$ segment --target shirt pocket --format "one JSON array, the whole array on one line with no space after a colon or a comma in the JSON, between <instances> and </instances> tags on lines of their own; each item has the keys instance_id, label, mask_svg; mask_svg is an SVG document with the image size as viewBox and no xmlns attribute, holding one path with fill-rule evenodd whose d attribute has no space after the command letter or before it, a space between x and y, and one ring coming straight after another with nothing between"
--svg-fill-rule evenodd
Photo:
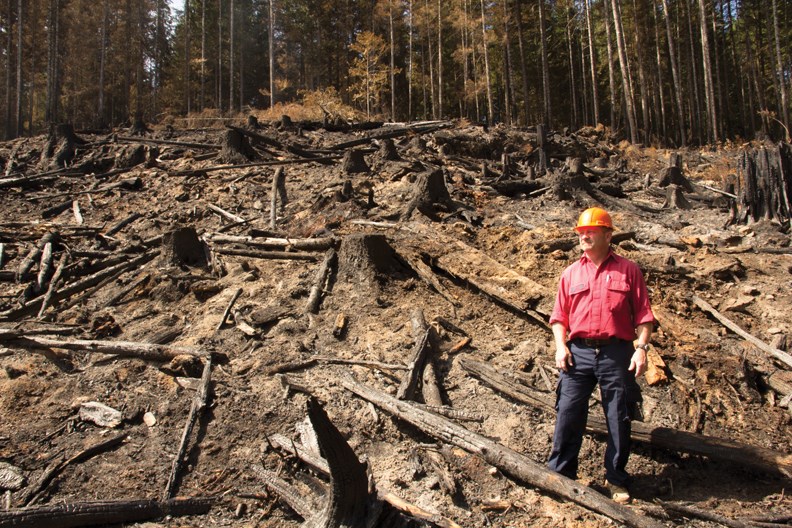
<instances>
[{"instance_id":1,"label":"shirt pocket","mask_svg":"<svg viewBox=\"0 0 792 528\"><path fill-rule=\"evenodd\" d=\"M630 307L630 295L631 287L629 283L623 280L610 280L607 285L607 295L609 303L608 303L612 311L616 311Z\"/></svg>"}]
</instances>

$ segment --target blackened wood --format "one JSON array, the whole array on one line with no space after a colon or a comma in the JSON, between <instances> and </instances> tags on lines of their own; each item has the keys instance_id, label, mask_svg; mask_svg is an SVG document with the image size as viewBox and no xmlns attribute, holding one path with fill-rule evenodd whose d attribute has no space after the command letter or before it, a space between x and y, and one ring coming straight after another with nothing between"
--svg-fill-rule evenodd
<instances>
[{"instance_id":1,"label":"blackened wood","mask_svg":"<svg viewBox=\"0 0 792 528\"><path fill-rule=\"evenodd\" d=\"M263 482L267 488L275 493L296 513L305 520L318 514L318 507L298 489L287 482L274 473L257 464L252 464L250 467Z\"/></svg>"},{"instance_id":2,"label":"blackened wood","mask_svg":"<svg viewBox=\"0 0 792 528\"><path fill-rule=\"evenodd\" d=\"M394 138L409 135L414 135L430 133L443 128L448 128L454 125L449 122L439 122L441 123L418 124L406 127L403 127L392 130L387 129L382 132L372 134L366 137L337 144L331 147L332 150L345 150L353 147L370 143L374 140L381 139Z\"/></svg>"},{"instance_id":3,"label":"blackened wood","mask_svg":"<svg viewBox=\"0 0 792 528\"><path fill-rule=\"evenodd\" d=\"M631 440L670 450L706 456L710 458L771 474L792 477L792 456L777 451L739 443L731 440L663 427L655 427L650 424L632 421ZM461 367L486 384L516 400L533 406L554 414L554 402L546 396L529 390L522 385L509 379L490 366L483 363L463 359L460 363ZM604 419L589 414L587 425L587 431L603 434L607 434L607 426Z\"/></svg>"},{"instance_id":4,"label":"blackened wood","mask_svg":"<svg viewBox=\"0 0 792 528\"><path fill-rule=\"evenodd\" d=\"M276 226L278 196L280 196L281 210L282 212L288 202L285 181L285 176L283 167L278 167L273 176L271 191L270 227L274 231Z\"/></svg>"},{"instance_id":5,"label":"blackened wood","mask_svg":"<svg viewBox=\"0 0 792 528\"><path fill-rule=\"evenodd\" d=\"M212 498L178 498L163 502L147 500L100 501L59 504L0 511L0 528L71 528L89 526L131 523L162 518L168 516L202 515L207 513L216 499Z\"/></svg>"},{"instance_id":6,"label":"blackened wood","mask_svg":"<svg viewBox=\"0 0 792 528\"><path fill-rule=\"evenodd\" d=\"M10 345L37 350L44 350L55 348L100 353L125 357L134 357L154 361L169 361L178 356L185 355L204 357L209 356L208 352L192 348L124 341L86 340L64 340L28 335L22 332L0 329L0 342L4 342Z\"/></svg>"},{"instance_id":7,"label":"blackened wood","mask_svg":"<svg viewBox=\"0 0 792 528\"><path fill-rule=\"evenodd\" d=\"M337 245L338 240L332 237L316 238L281 238L269 237L261 238L254 236L243 236L223 235L217 234L208 236L209 241L221 244L230 243L243 245L255 248L280 248L294 250L317 251L324 251Z\"/></svg>"},{"instance_id":8,"label":"blackened wood","mask_svg":"<svg viewBox=\"0 0 792 528\"><path fill-rule=\"evenodd\" d=\"M189 148L208 149L219 150L223 147L219 145L195 143L153 139L147 138L132 137L120 136L114 136L117 141L139 142L165 145L180 146Z\"/></svg>"},{"instance_id":9,"label":"blackened wood","mask_svg":"<svg viewBox=\"0 0 792 528\"><path fill-rule=\"evenodd\" d=\"M256 159L256 152L252 149L246 136L237 129L226 129L222 137L222 148L220 154L220 159L225 163L245 163Z\"/></svg>"},{"instance_id":10,"label":"blackened wood","mask_svg":"<svg viewBox=\"0 0 792 528\"><path fill-rule=\"evenodd\" d=\"M214 253L230 255L245 256L253 258L270 259L301 260L315 261L319 259L316 254L303 252L273 251L261 251L221 247L213 249Z\"/></svg>"},{"instance_id":11,"label":"blackened wood","mask_svg":"<svg viewBox=\"0 0 792 528\"><path fill-rule=\"evenodd\" d=\"M714 522L723 526L727 526L733 528L752 528L754 524L731 519L715 513L702 510L689 505L683 504L679 502L670 502L659 500L654 501L665 509L674 512L681 513L687 517L692 517L708 521Z\"/></svg>"},{"instance_id":12,"label":"blackened wood","mask_svg":"<svg viewBox=\"0 0 792 528\"><path fill-rule=\"evenodd\" d=\"M663 524L641 515L608 499L604 495L550 470L522 454L448 420L417 408L409 402L399 400L387 394L365 386L348 377L341 380L342 385L348 390L384 409L397 417L410 423L429 435L478 455L490 464L496 466L507 475L573 502L624 524L637 528L661 528Z\"/></svg>"},{"instance_id":13,"label":"blackened wood","mask_svg":"<svg viewBox=\"0 0 792 528\"><path fill-rule=\"evenodd\" d=\"M36 261L40 259L46 245L58 241L60 237L57 232L48 232L39 240L36 246L34 246L20 263L17 272L17 281L20 282L24 280Z\"/></svg>"},{"instance_id":14,"label":"blackened wood","mask_svg":"<svg viewBox=\"0 0 792 528\"><path fill-rule=\"evenodd\" d=\"M135 212L130 215L119 222L106 231L104 235L109 237L114 235L120 231L125 227L133 222L138 219L142 217L142 216L139 212Z\"/></svg>"},{"instance_id":15,"label":"blackened wood","mask_svg":"<svg viewBox=\"0 0 792 528\"><path fill-rule=\"evenodd\" d=\"M362 150L351 149L346 152L343 159L343 170L345 174L363 173L367 173L371 170L365 160L364 153Z\"/></svg>"},{"instance_id":16,"label":"blackened wood","mask_svg":"<svg viewBox=\"0 0 792 528\"><path fill-rule=\"evenodd\" d=\"M314 282L309 294L304 311L306 313L317 314L322 295L325 290L325 286L337 262L337 258L335 250L331 248L326 252L325 257L320 267L317 271Z\"/></svg>"},{"instance_id":17,"label":"blackened wood","mask_svg":"<svg viewBox=\"0 0 792 528\"><path fill-rule=\"evenodd\" d=\"M69 260L69 253L64 251L61 256L43 299L37 317L41 319L49 304L56 290L60 285L63 273L63 271Z\"/></svg>"},{"instance_id":18,"label":"blackened wood","mask_svg":"<svg viewBox=\"0 0 792 528\"><path fill-rule=\"evenodd\" d=\"M53 272L52 268L53 246L52 242L47 242L42 250L38 273L36 281L36 292L43 292L48 280Z\"/></svg>"},{"instance_id":19,"label":"blackened wood","mask_svg":"<svg viewBox=\"0 0 792 528\"><path fill-rule=\"evenodd\" d=\"M171 471L164 491L162 495L162 500L165 501L172 498L176 490L185 455L192 431L196 422L200 417L207 405L210 389L212 366L212 360L209 354L205 360L200 386L193 399L190 411L184 428L182 434L178 450L172 464Z\"/></svg>"},{"instance_id":20,"label":"blackened wood","mask_svg":"<svg viewBox=\"0 0 792 528\"><path fill-rule=\"evenodd\" d=\"M366 464L360 462L350 446L329 418L325 411L316 399L312 397L307 401L308 416L315 431L318 443L328 465L331 482L330 490L325 499L324 507L318 515L306 520L304 528L338 528L350 526L372 526L381 510L381 506L375 494L369 492Z\"/></svg>"},{"instance_id":21,"label":"blackened wood","mask_svg":"<svg viewBox=\"0 0 792 528\"><path fill-rule=\"evenodd\" d=\"M236 301L242 293L242 288L237 288L227 306L222 316L220 321L215 329L215 332L219 331L224 325Z\"/></svg>"},{"instance_id":22,"label":"blackened wood","mask_svg":"<svg viewBox=\"0 0 792 528\"><path fill-rule=\"evenodd\" d=\"M118 446L127 438L128 433L121 433L97 443L66 459L60 460L54 463L47 468L39 478L36 483L29 486L18 500L17 503L23 506L27 505L35 499L39 494L43 492L50 482L69 465L87 460L96 455Z\"/></svg>"},{"instance_id":23,"label":"blackened wood","mask_svg":"<svg viewBox=\"0 0 792 528\"><path fill-rule=\"evenodd\" d=\"M427 355L430 348L429 332L427 329L413 347L412 359L409 365L408 370L401 383L396 396L400 400L411 400L415 399L415 394L420 382Z\"/></svg>"}]
</instances>

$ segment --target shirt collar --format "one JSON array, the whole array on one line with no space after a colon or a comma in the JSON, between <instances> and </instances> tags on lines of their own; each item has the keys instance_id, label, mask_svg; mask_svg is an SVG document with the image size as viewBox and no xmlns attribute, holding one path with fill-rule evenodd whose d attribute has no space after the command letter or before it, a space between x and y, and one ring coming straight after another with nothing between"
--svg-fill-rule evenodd
<instances>
[{"instance_id":1,"label":"shirt collar","mask_svg":"<svg viewBox=\"0 0 792 528\"><path fill-rule=\"evenodd\" d=\"M618 258L617 254L613 252L612 247L610 247L608 253L602 263L605 264L611 257L614 261ZM590 263L591 259L584 253L580 256L580 263Z\"/></svg>"}]
</instances>

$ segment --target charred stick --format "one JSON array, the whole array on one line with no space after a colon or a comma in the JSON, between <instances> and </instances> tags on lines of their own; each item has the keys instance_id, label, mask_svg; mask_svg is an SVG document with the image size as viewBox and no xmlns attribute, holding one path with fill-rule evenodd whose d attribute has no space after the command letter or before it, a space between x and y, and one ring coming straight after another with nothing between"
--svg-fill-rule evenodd
<instances>
[{"instance_id":1,"label":"charred stick","mask_svg":"<svg viewBox=\"0 0 792 528\"><path fill-rule=\"evenodd\" d=\"M242 288L238 288L234 293L222 316L220 321L216 327L215 332L219 331L224 325L235 303L243 291Z\"/></svg>"},{"instance_id":2,"label":"charred stick","mask_svg":"<svg viewBox=\"0 0 792 528\"><path fill-rule=\"evenodd\" d=\"M221 208L212 204L208 204L207 206L209 209L234 222L241 222L243 223L247 221L244 218L240 217Z\"/></svg>"},{"instance_id":3,"label":"charred stick","mask_svg":"<svg viewBox=\"0 0 792 528\"><path fill-rule=\"evenodd\" d=\"M138 212L133 213L113 226L108 231L103 234L106 236L112 236L120 231L125 227L143 216Z\"/></svg>"},{"instance_id":4,"label":"charred stick","mask_svg":"<svg viewBox=\"0 0 792 528\"><path fill-rule=\"evenodd\" d=\"M313 250L320 251L329 249L335 246L337 241L334 237L315 238L300 238L296 239L271 237L240 236L215 234L208 237L209 241L220 244L241 244L256 248L281 248L299 250Z\"/></svg>"},{"instance_id":5,"label":"charred stick","mask_svg":"<svg viewBox=\"0 0 792 528\"><path fill-rule=\"evenodd\" d=\"M692 506L683 504L678 502L668 502L657 499L656 502L665 509L700 519L713 522L725 526L733 528L751 528L753 524L727 518L721 515L699 509Z\"/></svg>"},{"instance_id":6,"label":"charred stick","mask_svg":"<svg viewBox=\"0 0 792 528\"><path fill-rule=\"evenodd\" d=\"M55 291L60 285L64 269L68 263L69 255L67 252L63 252L57 266L46 293L42 301L41 307L36 318L41 319L49 304Z\"/></svg>"},{"instance_id":7,"label":"charred stick","mask_svg":"<svg viewBox=\"0 0 792 528\"><path fill-rule=\"evenodd\" d=\"M165 140L160 140L145 138L134 137L116 136L115 139L119 141L123 141L139 143L149 143L166 145L179 146L190 148L207 149L213 149L220 150L222 146L218 145L184 142Z\"/></svg>"},{"instance_id":8,"label":"charred stick","mask_svg":"<svg viewBox=\"0 0 792 528\"><path fill-rule=\"evenodd\" d=\"M382 370L406 370L408 367L398 364L385 363L376 361L348 359L317 355L313 359L318 362L344 364L364 366Z\"/></svg>"},{"instance_id":9,"label":"charred stick","mask_svg":"<svg viewBox=\"0 0 792 528\"><path fill-rule=\"evenodd\" d=\"M35 247L31 249L27 256L23 259L18 268L17 275L17 281L20 282L25 279L25 277L33 266L36 261L39 260L46 245L58 240L59 236L57 232L49 232L43 236Z\"/></svg>"},{"instance_id":10,"label":"charred stick","mask_svg":"<svg viewBox=\"0 0 792 528\"><path fill-rule=\"evenodd\" d=\"M271 259L300 260L307 260L314 261L319 258L314 254L302 252L274 251L261 251L241 249L231 248L217 248L213 250L215 253L229 255L245 256L254 258Z\"/></svg>"},{"instance_id":11,"label":"charred stick","mask_svg":"<svg viewBox=\"0 0 792 528\"><path fill-rule=\"evenodd\" d=\"M36 283L37 292L41 292L44 291L46 283L52 271L52 242L47 242L42 251L41 259L39 265L39 270Z\"/></svg>"},{"instance_id":12,"label":"charred stick","mask_svg":"<svg viewBox=\"0 0 792 528\"><path fill-rule=\"evenodd\" d=\"M325 286L331 273L336 261L336 254L335 250L331 248L326 252L324 261L318 270L306 304L304 312L315 314L318 312L322 294L325 290Z\"/></svg>"},{"instance_id":13,"label":"charred stick","mask_svg":"<svg viewBox=\"0 0 792 528\"><path fill-rule=\"evenodd\" d=\"M97 525L111 525L133 523L149 520L153 520L169 516L202 515L209 511L216 499L208 497L204 498L180 498L162 502L154 500L135 500L68 503L16 509L0 512L0 528L22 527L35 528L48 528L54 526L61 528L70 528Z\"/></svg>"},{"instance_id":14,"label":"charred stick","mask_svg":"<svg viewBox=\"0 0 792 528\"><path fill-rule=\"evenodd\" d=\"M74 463L85 461L96 455L119 445L128 437L127 433L122 433L110 438L102 441L84 450L65 460L62 460L53 464L44 472L35 485L27 489L24 494L17 502L22 505L26 505L33 501L47 486L52 480L68 466Z\"/></svg>"},{"instance_id":15,"label":"charred stick","mask_svg":"<svg viewBox=\"0 0 792 528\"><path fill-rule=\"evenodd\" d=\"M202 357L209 357L208 352L187 347L163 345L125 341L83 340L63 340L39 337L14 330L0 329L0 342L35 350L47 350L53 348L91 352L128 357L134 357L154 361L169 361L180 355L186 355Z\"/></svg>"},{"instance_id":16,"label":"charred stick","mask_svg":"<svg viewBox=\"0 0 792 528\"><path fill-rule=\"evenodd\" d=\"M277 212L277 201L278 195L280 195L281 209L284 209L288 201L286 192L285 177L283 167L278 167L275 172L273 177L271 193L270 229L274 230L276 226Z\"/></svg>"},{"instance_id":17,"label":"charred stick","mask_svg":"<svg viewBox=\"0 0 792 528\"><path fill-rule=\"evenodd\" d=\"M275 493L296 513L304 519L308 519L318 513L318 507L309 500L306 500L303 493L274 473L267 470L261 466L253 463L250 467L264 483L266 487Z\"/></svg>"},{"instance_id":18,"label":"charred stick","mask_svg":"<svg viewBox=\"0 0 792 528\"><path fill-rule=\"evenodd\" d=\"M178 451L174 459L166 487L163 493L162 500L165 501L173 498L186 451L190 436L196 422L206 407L209 396L209 391L211 378L212 362L211 356L207 354L201 380L201 384L193 400L189 415L183 431Z\"/></svg>"},{"instance_id":19,"label":"charred stick","mask_svg":"<svg viewBox=\"0 0 792 528\"><path fill-rule=\"evenodd\" d=\"M121 291L110 299L104 303L104 307L109 307L113 306L123 299L126 295L138 287L150 278L150 274L145 274L142 276L135 280Z\"/></svg>"}]
</instances>

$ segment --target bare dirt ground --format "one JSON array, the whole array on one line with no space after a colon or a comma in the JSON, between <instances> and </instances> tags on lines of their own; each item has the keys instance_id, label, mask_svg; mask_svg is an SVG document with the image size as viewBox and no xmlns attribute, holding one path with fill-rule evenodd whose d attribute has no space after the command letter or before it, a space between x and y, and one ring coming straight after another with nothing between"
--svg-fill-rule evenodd
<instances>
[{"instance_id":1,"label":"bare dirt ground","mask_svg":"<svg viewBox=\"0 0 792 528\"><path fill-rule=\"evenodd\" d=\"M657 186L670 152L612 144L603 130L549 136L551 175L537 171L536 136L531 131L456 125L450 128L394 138L398 159L386 160L377 141L363 143L368 172L346 174L341 161L283 164L288 201L270 226L273 164L222 169L216 150L141 141L147 139L220 145L222 130L153 131L136 141L83 133L67 170L43 176L47 137L26 138L0 145L5 178L39 175L26 183L0 186L0 309L3 328L41 337L159 343L212 352L218 359L212 371L209 405L191 434L186 462L177 481L176 495L218 497L209 514L151 521L140 526L299 526L303 520L264 486L253 465L277 472L308 494L315 494L318 480L303 463L272 446L268 438L279 433L299 443L305 422L307 394L293 385L304 385L318 400L359 457L367 460L377 487L465 527L606 527L613 520L511 478L476 455L431 437L351 393L338 381L351 373L360 383L394 395L406 370L333 362L327 358L408 365L415 345L410 319L418 308L440 336L434 362L444 404L481 419L459 423L544 465L550 448L554 413L514 401L463 370L462 360L482 361L550 399L555 378L551 333L541 321L552 309L558 275L579 255L571 229L579 212L604 196L622 237L614 249L642 267L660 326L651 340L668 380L650 385L642 378L644 422L792 454L789 403L768 384L773 375L790 384L789 369L697 307L690 295L701 297L752 336L783 351L791 330L792 266L789 226L767 221L728 226L729 198L701 187L687 196L693 208L664 207L666 192ZM163 493L203 368L193 360L154 361L58 348L37 350L10 339L0 343L0 459L23 478L7 495L7 506L55 504L98 500L159 499ZM714 526L718 524L665 510L655 500L680 502L730 518L792 519L788 478L730 462L636 442L628 468L635 478L633 511L669 526ZM76 282L118 254L122 263L154 249L158 256L83 292L53 301L41 318L13 311L42 295L33 289L40 261L18 282L19 265L47 232L57 232L52 263L69 254L65 284ZM318 314L304 310L325 251L311 251L312 260L222 254L218 234L335 239L340 242L338 266L322 285ZM297 159L285 144L328 156L332 146L373 133L286 128L267 123L255 132L277 142L254 144L257 161ZM736 172L737 146L716 150L681 150L684 176L718 190ZM181 227L193 227L208 250L208 262L178 260L159 238ZM580 481L603 492L604 437L590 434L583 443ZM419 176L440 168L451 202L412 208ZM33 498L26 496L49 467L121 432L127 435L121 444L65 466ZM558 192L570 170L563 160L572 154L597 170L583 172L600 194ZM383 235L395 255L344 255L344 242L361 233ZM99 402L121 412L121 422L114 427L97 425L81 414L86 402ZM516 275L538 288L535 299L522 298ZM422 261L440 286L431 286L411 265ZM320 358L288 372L292 391L274 371ZM141 215L110 236L108 230L134 213ZM220 319L240 289L226 322ZM502 164L503 151L511 154L507 171ZM67 202L59 213L46 210ZM602 414L593 400L592 415Z\"/></svg>"}]
</instances>

